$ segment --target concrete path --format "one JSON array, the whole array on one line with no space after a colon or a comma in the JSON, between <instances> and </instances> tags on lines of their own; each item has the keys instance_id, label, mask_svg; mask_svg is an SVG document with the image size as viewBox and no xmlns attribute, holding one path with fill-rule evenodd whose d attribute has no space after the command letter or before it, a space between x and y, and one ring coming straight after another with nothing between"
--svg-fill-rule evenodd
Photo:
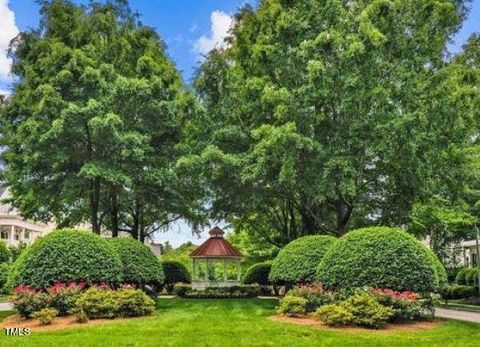
<instances>
[{"instance_id":1,"label":"concrete path","mask_svg":"<svg viewBox=\"0 0 480 347\"><path fill-rule=\"evenodd\" d=\"M11 303L5 302L1 302L0 305L0 311L9 311L13 309L13 307Z\"/></svg>"},{"instance_id":2,"label":"concrete path","mask_svg":"<svg viewBox=\"0 0 480 347\"><path fill-rule=\"evenodd\" d=\"M471 322L478 323L480 323L480 313L471 312L455 310L442 308L436 308L435 315L438 317L453 319Z\"/></svg>"}]
</instances>

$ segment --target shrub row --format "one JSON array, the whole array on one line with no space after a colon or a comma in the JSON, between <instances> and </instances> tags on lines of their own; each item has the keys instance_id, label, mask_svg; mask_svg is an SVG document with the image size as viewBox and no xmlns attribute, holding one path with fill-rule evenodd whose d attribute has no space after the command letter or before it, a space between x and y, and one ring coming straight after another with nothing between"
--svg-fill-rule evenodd
<instances>
[{"instance_id":1,"label":"shrub row","mask_svg":"<svg viewBox=\"0 0 480 347\"><path fill-rule=\"evenodd\" d=\"M177 284L174 289L174 293L180 297L196 299L205 298L212 299L235 298L253 298L258 296L260 290L259 286L251 285L246 285L227 287L209 287L204 290L196 290L186 286L185 284Z\"/></svg>"},{"instance_id":2,"label":"shrub row","mask_svg":"<svg viewBox=\"0 0 480 347\"><path fill-rule=\"evenodd\" d=\"M380 328L391 322L418 320L433 317L434 313L432 302L428 300L421 301L415 293L409 291L401 292L385 289L372 288L368 289L358 289L351 293L339 291L332 292L317 284L298 286L287 293L285 297L281 299L278 311L281 315L296 316L314 312L313 317L330 325L357 325L372 328Z\"/></svg>"},{"instance_id":3,"label":"shrub row","mask_svg":"<svg viewBox=\"0 0 480 347\"><path fill-rule=\"evenodd\" d=\"M126 286L114 291L108 285L95 286L88 289L84 290L84 284L79 284L71 283L67 285L61 283L57 283L45 291L39 291L24 285L17 287L12 301L15 308L21 317L26 318L39 318L40 320L51 321L50 317L63 316L70 314L76 314L80 321L90 318L108 318L139 316L150 314L154 309L154 301L141 290Z\"/></svg>"},{"instance_id":4,"label":"shrub row","mask_svg":"<svg viewBox=\"0 0 480 347\"><path fill-rule=\"evenodd\" d=\"M64 229L55 231L38 240L21 253L11 269L8 280L9 287L13 288L19 285L25 285L35 289L44 290L55 283L82 282L89 286L105 282L114 288L124 283L131 284L142 288L149 286L156 288L160 287L165 278L161 264L147 246L131 238L117 238L108 241L95 234L72 229Z\"/></svg>"},{"instance_id":5,"label":"shrub row","mask_svg":"<svg viewBox=\"0 0 480 347\"><path fill-rule=\"evenodd\" d=\"M458 272L456 278L456 282L458 285L477 286L478 286L478 270L475 268L465 267Z\"/></svg>"},{"instance_id":6,"label":"shrub row","mask_svg":"<svg viewBox=\"0 0 480 347\"><path fill-rule=\"evenodd\" d=\"M441 295L444 300L448 300L461 299L475 297L479 295L478 288L478 287L462 285L449 285L444 287L441 291Z\"/></svg>"}]
</instances>

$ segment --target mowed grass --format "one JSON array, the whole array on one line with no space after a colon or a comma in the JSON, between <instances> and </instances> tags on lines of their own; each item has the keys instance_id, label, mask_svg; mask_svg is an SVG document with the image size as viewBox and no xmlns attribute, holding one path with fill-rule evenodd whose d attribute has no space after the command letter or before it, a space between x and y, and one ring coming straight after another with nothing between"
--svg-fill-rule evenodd
<instances>
[{"instance_id":1,"label":"mowed grass","mask_svg":"<svg viewBox=\"0 0 480 347\"><path fill-rule=\"evenodd\" d=\"M159 308L153 317L136 319L124 322L114 322L104 325L76 328L51 332L33 333L29 336L20 337L0 336L0 346L155 346L368 346L478 346L480 339L480 325L462 322L450 321L429 331L397 332L374 331L358 332L323 330L285 323L270 321L267 317L273 314L277 304L275 300L248 299L230 300L207 300L159 299Z\"/></svg>"}]
</instances>

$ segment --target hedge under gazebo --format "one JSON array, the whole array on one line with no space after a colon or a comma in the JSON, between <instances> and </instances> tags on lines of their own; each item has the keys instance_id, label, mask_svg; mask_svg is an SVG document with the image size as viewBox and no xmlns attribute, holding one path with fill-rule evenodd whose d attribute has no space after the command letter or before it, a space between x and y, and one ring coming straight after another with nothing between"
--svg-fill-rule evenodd
<instances>
[{"instance_id":1,"label":"hedge under gazebo","mask_svg":"<svg viewBox=\"0 0 480 347\"><path fill-rule=\"evenodd\" d=\"M193 251L190 255L193 264L192 271L192 288L197 289L204 289L208 287L227 287L240 285L241 269L241 260L243 256L236 248L223 238L224 231L216 225L212 230L209 231L210 237L201 245Z\"/></svg>"}]
</instances>

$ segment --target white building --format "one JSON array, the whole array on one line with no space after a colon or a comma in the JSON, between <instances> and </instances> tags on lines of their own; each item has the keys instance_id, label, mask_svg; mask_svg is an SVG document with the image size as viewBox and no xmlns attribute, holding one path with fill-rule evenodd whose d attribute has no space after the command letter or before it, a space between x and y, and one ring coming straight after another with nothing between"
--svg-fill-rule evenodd
<instances>
[{"instance_id":1,"label":"white building","mask_svg":"<svg viewBox=\"0 0 480 347\"><path fill-rule=\"evenodd\" d=\"M466 241L462 242L463 262L463 266L476 267L477 265L477 260L478 254L477 256L476 241L474 240L469 240L471 241Z\"/></svg>"},{"instance_id":2,"label":"white building","mask_svg":"<svg viewBox=\"0 0 480 347\"><path fill-rule=\"evenodd\" d=\"M9 198L9 192L7 188L0 188L0 239L8 245L6 246L17 246L22 243L31 244L33 241L54 229L54 224L46 224L23 219L11 205L3 202L3 200Z\"/></svg>"}]
</instances>

